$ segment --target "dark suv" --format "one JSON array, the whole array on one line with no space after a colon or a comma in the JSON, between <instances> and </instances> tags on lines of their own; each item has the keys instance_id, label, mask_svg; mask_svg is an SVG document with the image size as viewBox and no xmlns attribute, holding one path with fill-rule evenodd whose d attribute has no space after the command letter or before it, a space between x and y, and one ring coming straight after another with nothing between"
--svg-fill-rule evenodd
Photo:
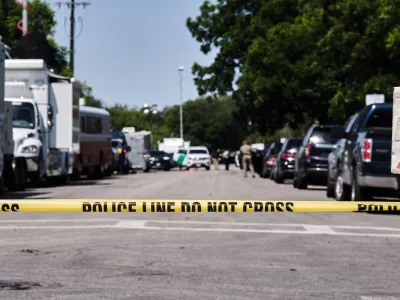
<instances>
[{"instance_id":1,"label":"dark suv","mask_svg":"<svg viewBox=\"0 0 400 300\"><path fill-rule=\"evenodd\" d=\"M320 125L314 124L309 129L303 140L296 156L293 186L299 189L306 189L308 185L319 185L323 186L327 184L328 166L328 157L337 141L342 138L343 130L343 126L331 125Z\"/></svg>"},{"instance_id":2,"label":"dark suv","mask_svg":"<svg viewBox=\"0 0 400 300\"><path fill-rule=\"evenodd\" d=\"M300 147L302 140L301 138L288 138L284 143L281 149L276 158L274 169L275 174L274 175L274 181L277 183L283 183L285 179L289 179L293 178L295 157L299 147Z\"/></svg>"}]
</instances>

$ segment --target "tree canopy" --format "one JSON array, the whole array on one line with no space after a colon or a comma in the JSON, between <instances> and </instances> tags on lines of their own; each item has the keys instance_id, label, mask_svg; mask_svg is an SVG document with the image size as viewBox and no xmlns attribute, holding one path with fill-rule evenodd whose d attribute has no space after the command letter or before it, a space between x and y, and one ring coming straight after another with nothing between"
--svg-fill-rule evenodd
<instances>
[{"instance_id":1,"label":"tree canopy","mask_svg":"<svg viewBox=\"0 0 400 300\"><path fill-rule=\"evenodd\" d=\"M242 115L251 120L260 132L270 134L288 124L294 128L317 119L321 122L343 122L350 114L363 107L366 93L383 93L390 102L392 88L399 80L399 54L396 50L400 43L400 29L398 22L400 11L400 0L339 0L335 1L299 0L219 0L214 3L204 1L197 18L187 18L187 26L193 36L200 44L201 51L206 54L213 48L218 49L218 53L211 65L205 66L194 64L192 69L199 94L204 95L211 93L223 94L232 93Z\"/></svg>"}]
</instances>

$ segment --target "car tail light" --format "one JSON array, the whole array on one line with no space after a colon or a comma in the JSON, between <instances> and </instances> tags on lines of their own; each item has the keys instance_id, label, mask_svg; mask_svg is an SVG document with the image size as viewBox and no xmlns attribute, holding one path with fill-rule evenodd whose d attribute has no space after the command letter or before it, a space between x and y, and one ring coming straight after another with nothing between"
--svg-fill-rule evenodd
<instances>
[{"instance_id":1,"label":"car tail light","mask_svg":"<svg viewBox=\"0 0 400 300\"><path fill-rule=\"evenodd\" d=\"M372 154L372 139L365 139L364 141L363 139L361 151L362 157L362 161L365 162L371 162Z\"/></svg>"},{"instance_id":2,"label":"car tail light","mask_svg":"<svg viewBox=\"0 0 400 300\"><path fill-rule=\"evenodd\" d=\"M283 153L282 155L281 153L281 158L284 159L294 158L296 156L294 154L290 153Z\"/></svg>"},{"instance_id":3,"label":"car tail light","mask_svg":"<svg viewBox=\"0 0 400 300\"><path fill-rule=\"evenodd\" d=\"M274 162L274 158L272 157L270 157L266 159L266 163L271 164Z\"/></svg>"},{"instance_id":4,"label":"car tail light","mask_svg":"<svg viewBox=\"0 0 400 300\"><path fill-rule=\"evenodd\" d=\"M312 144L311 143L307 143L305 147L305 154L306 156L310 156L311 148Z\"/></svg>"}]
</instances>

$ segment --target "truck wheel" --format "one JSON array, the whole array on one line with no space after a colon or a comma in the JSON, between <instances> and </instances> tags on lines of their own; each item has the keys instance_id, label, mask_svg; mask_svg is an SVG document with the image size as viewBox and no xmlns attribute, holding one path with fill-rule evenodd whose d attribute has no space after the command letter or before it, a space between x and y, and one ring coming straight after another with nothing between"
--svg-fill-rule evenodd
<instances>
[{"instance_id":1,"label":"truck wheel","mask_svg":"<svg viewBox=\"0 0 400 300\"><path fill-rule=\"evenodd\" d=\"M297 188L301 190L303 190L307 189L308 184L306 178L301 178L301 177L299 178L298 176L297 181Z\"/></svg>"},{"instance_id":2,"label":"truck wheel","mask_svg":"<svg viewBox=\"0 0 400 300\"><path fill-rule=\"evenodd\" d=\"M4 195L5 191L4 179L2 175L0 178L0 195Z\"/></svg>"},{"instance_id":3,"label":"truck wheel","mask_svg":"<svg viewBox=\"0 0 400 300\"><path fill-rule=\"evenodd\" d=\"M351 200L351 188L343 182L343 177L342 173L338 173L336 176L335 184L334 197L337 201L347 201Z\"/></svg>"},{"instance_id":4,"label":"truck wheel","mask_svg":"<svg viewBox=\"0 0 400 300\"><path fill-rule=\"evenodd\" d=\"M275 175L274 182L280 184L284 182L284 178L281 173L277 170Z\"/></svg>"},{"instance_id":5,"label":"truck wheel","mask_svg":"<svg viewBox=\"0 0 400 300\"><path fill-rule=\"evenodd\" d=\"M27 170L26 166L25 159L17 159L16 164L16 174L18 179L16 188L17 188L18 191L24 191L26 186L27 178Z\"/></svg>"},{"instance_id":6,"label":"truck wheel","mask_svg":"<svg viewBox=\"0 0 400 300\"><path fill-rule=\"evenodd\" d=\"M331 183L328 183L327 185L326 196L329 198L334 198L335 196L335 185Z\"/></svg>"},{"instance_id":7,"label":"truck wheel","mask_svg":"<svg viewBox=\"0 0 400 300\"><path fill-rule=\"evenodd\" d=\"M355 171L354 173L353 171L353 177L351 189L351 201L365 201L372 200L373 198L371 191L368 191L368 189L363 187L360 187L358 183L358 178Z\"/></svg>"}]
</instances>

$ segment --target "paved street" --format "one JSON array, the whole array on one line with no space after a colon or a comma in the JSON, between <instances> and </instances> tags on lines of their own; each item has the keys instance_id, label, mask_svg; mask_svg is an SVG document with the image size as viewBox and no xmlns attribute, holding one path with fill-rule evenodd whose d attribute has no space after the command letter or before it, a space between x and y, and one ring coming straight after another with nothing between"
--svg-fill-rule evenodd
<instances>
[{"instance_id":1,"label":"paved street","mask_svg":"<svg viewBox=\"0 0 400 300\"><path fill-rule=\"evenodd\" d=\"M352 213L249 213L187 214L182 213L124 214L21 213L17 214L3 214L0 223L0 299L119 299L128 300L136 299L211 299L284 299L326 299L385 300L400 299L399 272L400 227L399 216ZM98 181L84 181L63 187L33 189L6 196L16 198L136 199L267 200L327 200L324 189L318 188L305 191L294 190L291 184L278 185L269 180L258 178L245 178L237 171L200 171L194 172L180 171L141 173Z\"/></svg>"}]
</instances>

